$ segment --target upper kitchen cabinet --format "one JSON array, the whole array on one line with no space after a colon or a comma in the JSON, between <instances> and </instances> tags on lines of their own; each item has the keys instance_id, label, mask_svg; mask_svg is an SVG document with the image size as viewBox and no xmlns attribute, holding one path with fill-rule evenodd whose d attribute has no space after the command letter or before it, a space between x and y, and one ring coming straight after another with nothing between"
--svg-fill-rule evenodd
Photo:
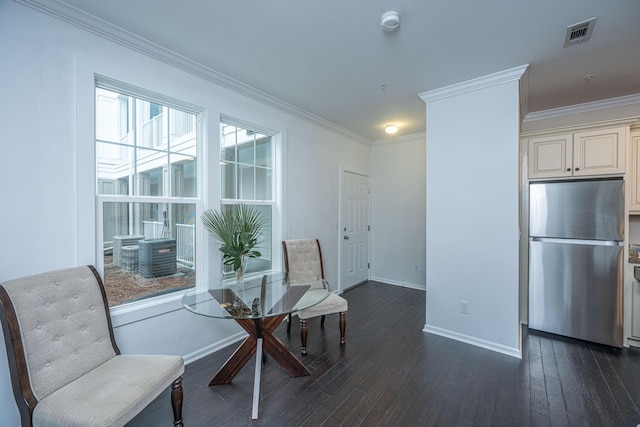
<instances>
[{"instance_id":1,"label":"upper kitchen cabinet","mask_svg":"<svg viewBox=\"0 0 640 427\"><path fill-rule=\"evenodd\" d=\"M577 132L557 134L549 134L541 136L533 136L528 139L528 175L529 179L555 178L623 174L625 170L625 141L627 128L622 127L593 129Z\"/></svg>"},{"instance_id":2,"label":"upper kitchen cabinet","mask_svg":"<svg viewBox=\"0 0 640 427\"><path fill-rule=\"evenodd\" d=\"M631 131L631 160L630 169L631 174L630 181L630 198L629 211L633 214L640 214L640 127ZM640 319L640 306L638 307L639 314L638 318ZM637 330L640 334L640 325ZM640 303L640 295L638 298Z\"/></svg>"},{"instance_id":3,"label":"upper kitchen cabinet","mask_svg":"<svg viewBox=\"0 0 640 427\"><path fill-rule=\"evenodd\" d=\"M573 165L572 160L573 134L560 134L556 135L529 138L528 143L528 170L530 179L538 178L559 177L572 176Z\"/></svg>"}]
</instances>

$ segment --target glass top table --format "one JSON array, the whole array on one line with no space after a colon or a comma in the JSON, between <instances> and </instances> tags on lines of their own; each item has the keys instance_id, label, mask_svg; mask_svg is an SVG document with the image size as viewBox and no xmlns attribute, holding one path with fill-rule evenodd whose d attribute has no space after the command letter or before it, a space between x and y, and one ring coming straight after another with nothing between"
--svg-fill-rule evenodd
<instances>
[{"instance_id":1,"label":"glass top table","mask_svg":"<svg viewBox=\"0 0 640 427\"><path fill-rule=\"evenodd\" d=\"M242 282L231 279L210 281L187 291L182 298L182 304L188 310L197 314L215 318L234 319L249 335L222 367L210 382L208 386L228 384L255 353L255 370L252 415L252 419L258 419L258 411L263 350L282 366L291 377L307 376L312 374L281 341L272 333L288 315L313 306L321 302L329 296L331 292L329 285L324 279L291 280L287 273L277 272L268 273L245 278Z\"/></svg>"},{"instance_id":2,"label":"glass top table","mask_svg":"<svg viewBox=\"0 0 640 427\"><path fill-rule=\"evenodd\" d=\"M331 291L327 282L322 278L291 281L287 273L279 272L268 273L245 278L240 284L235 279L215 280L208 282L185 293L182 299L183 306L191 312L209 317L235 319L257 319L290 314L310 307L317 304L327 298Z\"/></svg>"}]
</instances>

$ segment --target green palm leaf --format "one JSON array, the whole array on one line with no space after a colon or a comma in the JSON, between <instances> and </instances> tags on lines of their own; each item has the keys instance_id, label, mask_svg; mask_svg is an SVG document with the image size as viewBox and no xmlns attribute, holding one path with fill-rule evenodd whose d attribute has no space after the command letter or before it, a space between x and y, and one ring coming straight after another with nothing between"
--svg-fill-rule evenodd
<instances>
[{"instance_id":1,"label":"green palm leaf","mask_svg":"<svg viewBox=\"0 0 640 427\"><path fill-rule=\"evenodd\" d=\"M201 218L205 228L211 236L216 238L221 245L219 249L223 254L223 264L232 265L234 270L238 270L242 265L243 257L255 258L261 256L261 252L252 249L260 243L258 240L263 228L267 224L267 220L256 207L244 204L229 205L228 209L220 211L209 209L204 211Z\"/></svg>"}]
</instances>

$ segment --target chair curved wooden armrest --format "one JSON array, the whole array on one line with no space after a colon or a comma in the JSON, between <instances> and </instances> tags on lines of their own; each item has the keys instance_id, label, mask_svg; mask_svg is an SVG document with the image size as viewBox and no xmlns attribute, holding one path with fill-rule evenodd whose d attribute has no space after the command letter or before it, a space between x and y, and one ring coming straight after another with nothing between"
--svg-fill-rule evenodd
<instances>
[{"instance_id":1,"label":"chair curved wooden armrest","mask_svg":"<svg viewBox=\"0 0 640 427\"><path fill-rule=\"evenodd\" d=\"M181 356L159 355L122 355L116 344L103 284L97 271L91 266L81 266L6 281L0 285L0 319L3 329L13 390L23 426L39 425L90 426L106 425L123 426L167 388L171 387L171 397L175 426L182 426L182 375L184 371L184 362Z\"/></svg>"}]
</instances>

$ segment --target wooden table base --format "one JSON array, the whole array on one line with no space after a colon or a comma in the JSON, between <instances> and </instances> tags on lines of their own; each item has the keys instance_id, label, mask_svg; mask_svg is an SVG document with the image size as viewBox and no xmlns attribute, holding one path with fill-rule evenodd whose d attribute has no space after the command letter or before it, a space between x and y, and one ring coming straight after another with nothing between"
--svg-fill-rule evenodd
<instances>
[{"instance_id":1,"label":"wooden table base","mask_svg":"<svg viewBox=\"0 0 640 427\"><path fill-rule=\"evenodd\" d=\"M209 386L225 384L229 384L242 367L247 363L256 352L259 335L261 332L262 338L262 347L264 352L268 354L283 367L290 377L308 376L312 374L281 341L276 337L272 333L287 315L285 314L261 319L235 319L249 335L226 362L210 382ZM256 327L256 320L259 324L259 331Z\"/></svg>"},{"instance_id":2,"label":"wooden table base","mask_svg":"<svg viewBox=\"0 0 640 427\"><path fill-rule=\"evenodd\" d=\"M296 305L310 288L311 284L298 284L291 286L287 280L287 276L277 272L277 275L267 274L262 276L259 297L255 296L256 287L253 281L247 289L244 282L236 282L237 289L232 286L214 286L204 291L189 291L183 298L183 305L193 312L217 318L233 318L249 335L223 365L210 382L209 386L228 384L255 354L256 358L253 398L252 418L257 420L260 395L260 384L264 351L283 367L290 377L308 376L312 374L282 342L273 335L274 331L290 313L296 310ZM269 286L282 285L275 294L268 290L268 277L273 279ZM323 280L322 286L329 290ZM253 296L253 303L245 302L251 299ZM312 298L307 304L314 302Z\"/></svg>"}]
</instances>

